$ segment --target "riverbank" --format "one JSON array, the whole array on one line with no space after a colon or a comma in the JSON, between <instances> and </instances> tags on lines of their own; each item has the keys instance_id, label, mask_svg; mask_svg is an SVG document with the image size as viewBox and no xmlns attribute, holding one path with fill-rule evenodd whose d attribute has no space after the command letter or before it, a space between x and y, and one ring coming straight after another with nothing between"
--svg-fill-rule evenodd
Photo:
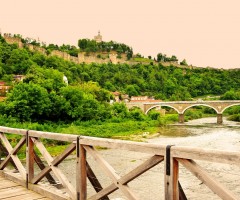
<instances>
[{"instance_id":1,"label":"riverbank","mask_svg":"<svg viewBox=\"0 0 240 200\"><path fill-rule=\"evenodd\" d=\"M212 127L175 127L169 128L165 127L165 133L159 133L158 137L146 140L148 141L145 142L157 144L199 147L199 148L230 151L236 151L240 152L240 130L235 128L227 127L216 128ZM128 184L142 200L150 200L164 199L164 189L163 185L164 181L164 167L162 162L133 181ZM149 158L152 155L115 149L98 149L99 152L108 163L113 167L115 172L120 176L122 176L129 172L136 167ZM240 175L240 167L226 164L197 161L206 171L238 196L240 196L240 189L239 185ZM180 164L180 169L179 180L189 200L199 200L206 199L217 200L219 198L199 180L182 166ZM112 183L110 179L105 174L91 156L88 155L87 159L94 172L103 186L105 187ZM71 182L75 181L73 160L67 160L61 165L67 176L72 178ZM119 190L110 195L110 199L126 199ZM89 196L95 193L89 183L88 186L88 192ZM199 122L194 120L188 123L193 124ZM208 122L212 119L202 119L202 120Z\"/></svg>"}]
</instances>

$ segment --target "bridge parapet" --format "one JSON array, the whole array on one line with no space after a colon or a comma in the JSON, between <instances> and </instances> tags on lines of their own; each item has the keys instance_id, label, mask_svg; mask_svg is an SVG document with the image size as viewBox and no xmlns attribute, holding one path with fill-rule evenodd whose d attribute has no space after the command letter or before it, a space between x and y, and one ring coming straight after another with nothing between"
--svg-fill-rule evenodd
<instances>
[{"instance_id":1,"label":"bridge parapet","mask_svg":"<svg viewBox=\"0 0 240 200\"><path fill-rule=\"evenodd\" d=\"M196 106L206 106L211 108L215 110L217 114L221 114L228 108L232 106L239 105L240 105L240 101L238 100L226 100L224 101L178 101L168 102L150 103L144 103L144 111L146 114L152 109L156 107L163 106L170 107L177 111L179 115L180 114L184 114L185 111L190 108Z\"/></svg>"}]
</instances>

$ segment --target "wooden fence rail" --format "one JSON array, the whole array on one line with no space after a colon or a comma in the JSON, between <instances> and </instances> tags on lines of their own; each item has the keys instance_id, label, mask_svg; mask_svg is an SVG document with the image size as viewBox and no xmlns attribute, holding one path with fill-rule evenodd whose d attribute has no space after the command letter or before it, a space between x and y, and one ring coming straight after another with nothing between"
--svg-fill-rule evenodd
<instances>
[{"instance_id":1,"label":"wooden fence rail","mask_svg":"<svg viewBox=\"0 0 240 200\"><path fill-rule=\"evenodd\" d=\"M27 187L29 189L40 193L52 199L93 200L99 199L104 200L109 200L108 195L119 189L124 196L131 200L142 199L127 185L132 181L144 173L160 163L164 162L164 186L165 200L182 200L187 199L179 181L179 163L200 180L210 189L221 198L225 200L236 199L240 199L237 195L227 189L198 164L195 160L200 160L221 163L232 164L240 167L240 152L233 152L189 147L185 147L144 143L109 139L97 138L67 134L63 134L11 128L0 126L0 156L5 157L0 162L0 174ZM106 147L112 149L118 149L137 152L146 153L150 155L150 157L131 171L122 176L118 175L113 168L96 149L97 146ZM71 183L66 175L60 170L59 165L75 151L76 165L76 186ZM52 157L42 141L42 139L55 140L69 143L64 151L56 157ZM90 155L105 175L111 179L112 183L103 188L100 182L88 161ZM67 194L65 195L52 191L48 188L44 188L40 183L44 176L50 184L55 186L64 188ZM88 178L96 192L94 195L89 196L87 193L87 180ZM26 165L18 156L19 150L26 151ZM12 173L6 167L11 163L18 173ZM14 147L12 144L12 135L16 135L18 139L14 141ZM34 166L35 162L39 168L37 172Z\"/></svg>"}]
</instances>

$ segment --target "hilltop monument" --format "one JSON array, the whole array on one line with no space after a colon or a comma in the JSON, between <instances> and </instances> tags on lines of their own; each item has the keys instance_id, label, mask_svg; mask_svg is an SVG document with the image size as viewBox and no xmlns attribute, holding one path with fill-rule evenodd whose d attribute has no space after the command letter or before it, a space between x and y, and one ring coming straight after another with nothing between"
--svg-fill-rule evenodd
<instances>
[{"instance_id":1,"label":"hilltop monument","mask_svg":"<svg viewBox=\"0 0 240 200\"><path fill-rule=\"evenodd\" d=\"M102 34L101 36L100 31L98 31L98 35L96 36L94 36L94 40L98 43L102 42Z\"/></svg>"}]
</instances>

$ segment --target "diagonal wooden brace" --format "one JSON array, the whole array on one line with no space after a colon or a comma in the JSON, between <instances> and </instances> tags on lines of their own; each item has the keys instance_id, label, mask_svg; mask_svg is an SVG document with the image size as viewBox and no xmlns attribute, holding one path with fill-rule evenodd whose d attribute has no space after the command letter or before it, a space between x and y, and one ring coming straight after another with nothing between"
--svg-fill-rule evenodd
<instances>
[{"instance_id":1,"label":"diagonal wooden brace","mask_svg":"<svg viewBox=\"0 0 240 200\"><path fill-rule=\"evenodd\" d=\"M123 183L121 184L126 184L130 182L153 167L160 163L164 160L164 157L162 156L154 155L143 163L119 179L118 182ZM112 184L100 191L96 194L89 198L89 200L98 199L103 197L117 190L119 188L114 184Z\"/></svg>"},{"instance_id":2,"label":"diagonal wooden brace","mask_svg":"<svg viewBox=\"0 0 240 200\"><path fill-rule=\"evenodd\" d=\"M7 157L2 163L0 167L0 169L4 169L8 162L10 162L10 158L12 159L15 164L21 175L24 180L26 179L26 171L24 167L19 159L17 155L16 155L20 148L25 144L26 138L27 137L23 136L16 146L13 149L10 143L6 137L3 133L0 133L0 138L2 141L7 150L9 155Z\"/></svg>"},{"instance_id":3,"label":"diagonal wooden brace","mask_svg":"<svg viewBox=\"0 0 240 200\"><path fill-rule=\"evenodd\" d=\"M46 175L45 174L49 173L49 169L50 171L51 169L57 178L62 184L64 186L71 197L72 199L76 199L76 195L74 187L71 184L67 178L61 171L57 166L60 163L72 152L75 150L77 144L73 143L59 156L54 159L52 157L47 150L43 144L38 139L32 138L33 141L36 146L48 164L49 166L43 170L45 172L40 172L40 176L38 173L37 177L34 178L34 181L38 182L37 178L38 179L39 179Z\"/></svg>"},{"instance_id":4,"label":"diagonal wooden brace","mask_svg":"<svg viewBox=\"0 0 240 200\"><path fill-rule=\"evenodd\" d=\"M128 199L134 200L139 199L130 189L127 184L129 182L134 179L138 176L143 173L147 170L146 168L139 171L138 172L136 171L140 169L139 168L135 171L128 174L121 178L120 176L116 174L114 170L101 156L93 147L85 146L84 147L88 153L90 153L95 160L96 161L97 161L100 166L111 179L112 179L113 183L113 184L102 190L105 190L105 194L102 193L101 195L96 198L96 196L89 198L92 199L98 199L106 195L111 193L119 188ZM155 165L163 160L163 157L161 157L161 158ZM98 192L101 193L101 192L102 191Z\"/></svg>"}]
</instances>

